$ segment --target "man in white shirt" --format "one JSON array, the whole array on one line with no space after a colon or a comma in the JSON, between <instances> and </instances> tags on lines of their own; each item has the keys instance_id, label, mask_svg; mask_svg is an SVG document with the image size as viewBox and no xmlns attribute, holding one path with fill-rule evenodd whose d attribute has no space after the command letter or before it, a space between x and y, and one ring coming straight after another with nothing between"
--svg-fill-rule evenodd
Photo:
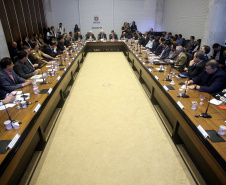
<instances>
[{"instance_id":1,"label":"man in white shirt","mask_svg":"<svg viewBox=\"0 0 226 185\"><path fill-rule=\"evenodd\" d=\"M154 41L154 36L150 36L149 39L149 40L145 47L151 50L152 50L153 45Z\"/></svg>"},{"instance_id":2,"label":"man in white shirt","mask_svg":"<svg viewBox=\"0 0 226 185\"><path fill-rule=\"evenodd\" d=\"M59 23L59 26L57 32L58 30L59 34L61 34L65 33L65 29L62 25L62 23Z\"/></svg>"}]
</instances>

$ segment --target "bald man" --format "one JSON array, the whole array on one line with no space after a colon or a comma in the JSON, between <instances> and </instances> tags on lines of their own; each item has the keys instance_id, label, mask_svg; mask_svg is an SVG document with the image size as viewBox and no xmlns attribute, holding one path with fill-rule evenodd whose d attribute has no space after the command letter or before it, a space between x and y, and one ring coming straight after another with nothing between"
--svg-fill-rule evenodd
<instances>
[{"instance_id":1,"label":"bald man","mask_svg":"<svg viewBox=\"0 0 226 185\"><path fill-rule=\"evenodd\" d=\"M92 31L90 31L86 36L86 40L96 40L96 39Z\"/></svg>"},{"instance_id":2,"label":"bald man","mask_svg":"<svg viewBox=\"0 0 226 185\"><path fill-rule=\"evenodd\" d=\"M98 40L103 39L107 39L106 35L102 29L98 35Z\"/></svg>"}]
</instances>

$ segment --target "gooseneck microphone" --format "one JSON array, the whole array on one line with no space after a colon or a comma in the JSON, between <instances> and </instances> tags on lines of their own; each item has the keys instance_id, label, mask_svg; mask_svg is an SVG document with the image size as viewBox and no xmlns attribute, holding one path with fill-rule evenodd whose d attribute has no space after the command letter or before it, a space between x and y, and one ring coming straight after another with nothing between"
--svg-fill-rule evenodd
<instances>
[{"instance_id":1,"label":"gooseneck microphone","mask_svg":"<svg viewBox=\"0 0 226 185\"><path fill-rule=\"evenodd\" d=\"M207 113L209 106L211 97L211 93L210 95L207 107L205 113L203 113L199 116L202 116L204 118L212 118L212 116L211 115Z\"/></svg>"},{"instance_id":2,"label":"gooseneck microphone","mask_svg":"<svg viewBox=\"0 0 226 185\"><path fill-rule=\"evenodd\" d=\"M171 65L170 68L167 78L164 80L169 81L173 81L170 79L171 67L172 69Z\"/></svg>"},{"instance_id":3,"label":"gooseneck microphone","mask_svg":"<svg viewBox=\"0 0 226 185\"><path fill-rule=\"evenodd\" d=\"M187 82L186 86L185 91L182 95L182 98L188 98L190 97L186 94L188 86L188 79L187 77Z\"/></svg>"},{"instance_id":4,"label":"gooseneck microphone","mask_svg":"<svg viewBox=\"0 0 226 185\"><path fill-rule=\"evenodd\" d=\"M49 83L47 82L46 82L44 78L42 69L40 68L42 75L43 82L40 83L41 85Z\"/></svg>"}]
</instances>

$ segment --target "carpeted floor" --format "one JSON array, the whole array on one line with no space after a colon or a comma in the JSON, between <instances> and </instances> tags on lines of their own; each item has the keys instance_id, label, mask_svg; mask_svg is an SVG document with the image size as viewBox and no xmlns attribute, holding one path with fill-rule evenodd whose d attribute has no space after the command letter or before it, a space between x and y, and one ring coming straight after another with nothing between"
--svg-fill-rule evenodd
<instances>
[{"instance_id":1,"label":"carpeted floor","mask_svg":"<svg viewBox=\"0 0 226 185\"><path fill-rule=\"evenodd\" d=\"M88 53L87 57L58 120L50 139L34 174L30 184L46 185L51 184L96 185L152 185L160 184L164 185L187 184L195 184L195 183L165 129L149 100L123 54L120 52L112 52L108 53Z\"/></svg>"}]
</instances>

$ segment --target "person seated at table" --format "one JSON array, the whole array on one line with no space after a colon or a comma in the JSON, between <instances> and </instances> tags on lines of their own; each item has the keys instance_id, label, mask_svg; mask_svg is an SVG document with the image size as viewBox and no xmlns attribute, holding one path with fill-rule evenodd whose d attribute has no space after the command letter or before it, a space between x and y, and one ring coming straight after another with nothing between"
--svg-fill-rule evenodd
<instances>
[{"instance_id":1,"label":"person seated at table","mask_svg":"<svg viewBox=\"0 0 226 185\"><path fill-rule=\"evenodd\" d=\"M33 62L32 59L30 56L30 53L31 49L27 46L23 46L22 50L27 52L28 56L28 61L32 67L33 65L34 68L38 68L39 66L36 62L35 64L35 59Z\"/></svg>"},{"instance_id":2,"label":"person seated at table","mask_svg":"<svg viewBox=\"0 0 226 185\"><path fill-rule=\"evenodd\" d=\"M77 34L75 34L75 41L81 41L83 37L82 36L80 32L77 32Z\"/></svg>"},{"instance_id":3,"label":"person seated at table","mask_svg":"<svg viewBox=\"0 0 226 185\"><path fill-rule=\"evenodd\" d=\"M64 42L64 46L68 47L71 46L70 38L67 34L63 34Z\"/></svg>"},{"instance_id":4,"label":"person seated at table","mask_svg":"<svg viewBox=\"0 0 226 185\"><path fill-rule=\"evenodd\" d=\"M194 39L195 41L195 37L194 36L190 36L190 40L189 41L184 48L184 49L187 53L189 50L192 50L193 46L195 43Z\"/></svg>"},{"instance_id":5,"label":"person seated at table","mask_svg":"<svg viewBox=\"0 0 226 185\"><path fill-rule=\"evenodd\" d=\"M165 38L161 37L159 40L159 44L157 48L156 47L155 51L152 52L156 55L160 55L162 51L163 47L162 44L165 40Z\"/></svg>"},{"instance_id":6,"label":"person seated at table","mask_svg":"<svg viewBox=\"0 0 226 185\"><path fill-rule=\"evenodd\" d=\"M204 52L205 56L204 54L204 59L205 61L209 61L210 60L207 54L209 53L211 49L210 48L210 47L206 45L202 45L204 46L200 49Z\"/></svg>"},{"instance_id":7,"label":"person seated at table","mask_svg":"<svg viewBox=\"0 0 226 185\"><path fill-rule=\"evenodd\" d=\"M92 31L91 30L88 34L87 32L86 39L87 40L96 40L96 39Z\"/></svg>"},{"instance_id":8,"label":"person seated at table","mask_svg":"<svg viewBox=\"0 0 226 185\"><path fill-rule=\"evenodd\" d=\"M72 31L70 31L69 34L69 41L71 42L75 41L75 38Z\"/></svg>"},{"instance_id":9,"label":"person seated at table","mask_svg":"<svg viewBox=\"0 0 226 185\"><path fill-rule=\"evenodd\" d=\"M23 78L19 76L14 72L13 67L14 65L12 59L5 57L0 62L0 85L1 89L9 93L16 89L22 88L26 86L28 86L32 84L32 81L30 80L26 80Z\"/></svg>"},{"instance_id":10,"label":"person seated at table","mask_svg":"<svg viewBox=\"0 0 226 185\"><path fill-rule=\"evenodd\" d=\"M47 54L46 54L40 50L39 51L39 46L37 42L33 42L35 43L32 43L32 50L30 52L30 56L29 54L30 58L31 56L32 62L36 63L40 65L43 65L43 63L47 64L51 64L51 62L46 61L45 57L46 58L50 60L52 60L55 58L53 57L52 57Z\"/></svg>"},{"instance_id":11,"label":"person seated at table","mask_svg":"<svg viewBox=\"0 0 226 185\"><path fill-rule=\"evenodd\" d=\"M54 41L51 41L49 45L45 47L44 52L45 53L49 55L50 56L55 58L58 54L61 54L57 52L57 42L53 40Z\"/></svg>"},{"instance_id":12,"label":"person seated at table","mask_svg":"<svg viewBox=\"0 0 226 185\"><path fill-rule=\"evenodd\" d=\"M167 41L168 37L167 32L163 32L161 37L164 37Z\"/></svg>"},{"instance_id":13,"label":"person seated at table","mask_svg":"<svg viewBox=\"0 0 226 185\"><path fill-rule=\"evenodd\" d=\"M226 47L219 45L221 44L215 43L212 47L214 51L213 56L211 56L211 59L214 59L218 61L219 62L223 56L223 53L225 49L226 51Z\"/></svg>"},{"instance_id":14,"label":"person seated at table","mask_svg":"<svg viewBox=\"0 0 226 185\"><path fill-rule=\"evenodd\" d=\"M40 47L41 46L45 46L39 41L39 37L37 33L34 33L33 36L34 41L38 43Z\"/></svg>"},{"instance_id":15,"label":"person seated at table","mask_svg":"<svg viewBox=\"0 0 226 185\"><path fill-rule=\"evenodd\" d=\"M198 77L192 78L193 79L185 83L186 85L190 85L187 87L190 89L194 89L198 90L202 92L206 92L211 94L215 93L220 92L226 87L226 82L225 84L226 78L226 74L220 67L217 61L213 59L206 63L205 69L206 68Z\"/></svg>"},{"instance_id":16,"label":"person seated at table","mask_svg":"<svg viewBox=\"0 0 226 185\"><path fill-rule=\"evenodd\" d=\"M24 38L23 36L22 42L23 40L23 45L29 46L30 49L31 47L31 42L27 36L25 36Z\"/></svg>"},{"instance_id":17,"label":"person seated at table","mask_svg":"<svg viewBox=\"0 0 226 185\"><path fill-rule=\"evenodd\" d=\"M151 36L150 35L149 40L145 47L152 51L154 40L154 36Z\"/></svg>"},{"instance_id":18,"label":"person seated at table","mask_svg":"<svg viewBox=\"0 0 226 185\"><path fill-rule=\"evenodd\" d=\"M143 36L145 39L145 43L146 41L145 46L148 42L150 37L148 36L148 32L146 30L145 33L144 32Z\"/></svg>"},{"instance_id":19,"label":"person seated at table","mask_svg":"<svg viewBox=\"0 0 226 185\"><path fill-rule=\"evenodd\" d=\"M137 34L138 33L135 32L131 33L132 34L128 37L131 39L138 40Z\"/></svg>"},{"instance_id":20,"label":"person seated at table","mask_svg":"<svg viewBox=\"0 0 226 185\"><path fill-rule=\"evenodd\" d=\"M223 56L221 58L219 62L220 67L225 71L226 71L226 50L223 51Z\"/></svg>"},{"instance_id":21,"label":"person seated at table","mask_svg":"<svg viewBox=\"0 0 226 185\"><path fill-rule=\"evenodd\" d=\"M171 50L171 46L170 48L171 42L168 40L164 41L162 44L163 48L161 54L159 55L160 59L166 59L168 57Z\"/></svg>"},{"instance_id":22,"label":"person seated at table","mask_svg":"<svg viewBox=\"0 0 226 185\"><path fill-rule=\"evenodd\" d=\"M178 56L173 60L167 59L166 62L174 64L175 68L179 70L184 69L185 66L187 61L187 57L185 53L183 51L183 47L181 46L177 46L176 48L176 52Z\"/></svg>"},{"instance_id":23,"label":"person seated at table","mask_svg":"<svg viewBox=\"0 0 226 185\"><path fill-rule=\"evenodd\" d=\"M198 39L193 46L192 50L190 50L187 52L193 55L194 55L194 53L200 49L201 39Z\"/></svg>"},{"instance_id":24,"label":"person seated at table","mask_svg":"<svg viewBox=\"0 0 226 185\"><path fill-rule=\"evenodd\" d=\"M171 46L171 50L168 57L165 59L175 60L176 56L177 58L176 48L178 45L179 44L173 43Z\"/></svg>"},{"instance_id":25,"label":"person seated at table","mask_svg":"<svg viewBox=\"0 0 226 185\"><path fill-rule=\"evenodd\" d=\"M15 94L13 93L8 94L7 92L1 89L0 90L0 106L1 106L8 103L14 102L16 98Z\"/></svg>"},{"instance_id":26,"label":"person seated at table","mask_svg":"<svg viewBox=\"0 0 226 185\"><path fill-rule=\"evenodd\" d=\"M40 73L42 71L39 69L35 69L28 61L28 54L27 52L23 50L18 52L18 59L16 63L15 63L13 68L16 73L21 77L25 79L27 79L31 77Z\"/></svg>"},{"instance_id":27,"label":"person seated at table","mask_svg":"<svg viewBox=\"0 0 226 185\"><path fill-rule=\"evenodd\" d=\"M98 40L103 39L107 39L107 37L103 30L102 29L98 35Z\"/></svg>"},{"instance_id":28,"label":"person seated at table","mask_svg":"<svg viewBox=\"0 0 226 185\"><path fill-rule=\"evenodd\" d=\"M39 42L43 45L41 46L47 46L47 42L46 44L43 38L42 34L39 34L38 37Z\"/></svg>"},{"instance_id":29,"label":"person seated at table","mask_svg":"<svg viewBox=\"0 0 226 185\"><path fill-rule=\"evenodd\" d=\"M66 46L64 46L64 40L63 36L59 36L58 39L57 43L58 41L57 48L58 50L62 52L66 49Z\"/></svg>"},{"instance_id":30,"label":"person seated at table","mask_svg":"<svg viewBox=\"0 0 226 185\"><path fill-rule=\"evenodd\" d=\"M12 60L14 61L14 57L17 56L18 50L17 43L14 41L12 41L11 46L7 49L9 49L9 53Z\"/></svg>"},{"instance_id":31,"label":"person seated at table","mask_svg":"<svg viewBox=\"0 0 226 185\"><path fill-rule=\"evenodd\" d=\"M117 33L116 35L114 31L115 30L112 30L110 36L109 34L109 39L112 40L118 39Z\"/></svg>"},{"instance_id":32,"label":"person seated at table","mask_svg":"<svg viewBox=\"0 0 226 185\"><path fill-rule=\"evenodd\" d=\"M176 42L178 45L182 46L183 42L182 34L179 34L177 39Z\"/></svg>"},{"instance_id":33,"label":"person seated at table","mask_svg":"<svg viewBox=\"0 0 226 185\"><path fill-rule=\"evenodd\" d=\"M122 40L128 39L128 34L125 32L124 31L120 38Z\"/></svg>"},{"instance_id":34,"label":"person seated at table","mask_svg":"<svg viewBox=\"0 0 226 185\"><path fill-rule=\"evenodd\" d=\"M146 45L146 41L144 37L143 38L142 33L139 32L137 35L138 37L138 44L144 46Z\"/></svg>"},{"instance_id":35,"label":"person seated at table","mask_svg":"<svg viewBox=\"0 0 226 185\"><path fill-rule=\"evenodd\" d=\"M154 33L153 28L149 28L151 29L146 33L150 36L154 36Z\"/></svg>"},{"instance_id":36,"label":"person seated at table","mask_svg":"<svg viewBox=\"0 0 226 185\"><path fill-rule=\"evenodd\" d=\"M188 68L184 68L184 71L186 72L181 73L189 77L190 78L194 78L196 77L203 72L204 69L207 61L205 61L205 56L204 58L205 54L200 50L198 51L194 54L194 59L190 61Z\"/></svg>"}]
</instances>

